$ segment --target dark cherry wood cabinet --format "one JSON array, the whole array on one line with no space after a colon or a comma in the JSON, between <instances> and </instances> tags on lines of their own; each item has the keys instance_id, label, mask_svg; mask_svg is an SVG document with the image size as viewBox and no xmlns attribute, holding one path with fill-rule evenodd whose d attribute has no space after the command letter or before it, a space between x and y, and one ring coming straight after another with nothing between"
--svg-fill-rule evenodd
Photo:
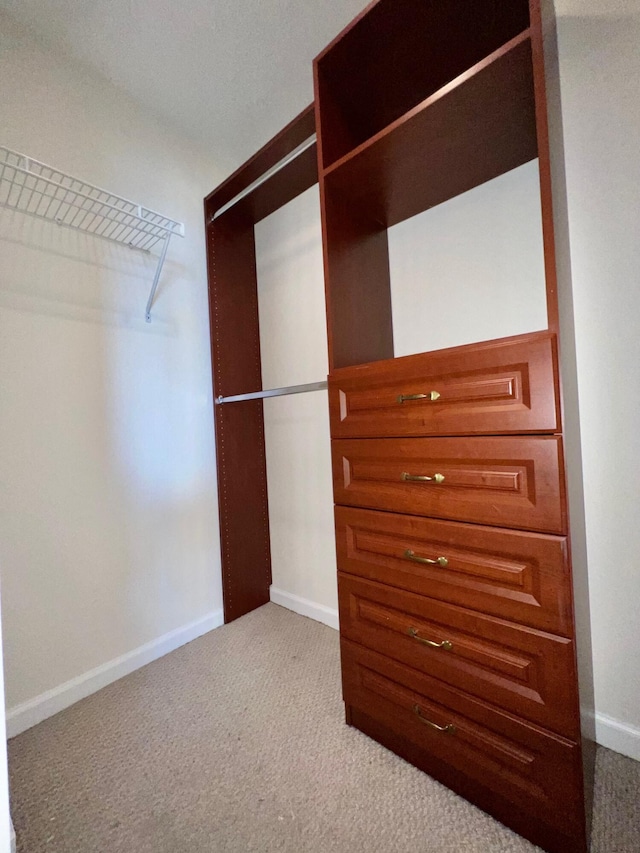
<instances>
[{"instance_id":1,"label":"dark cherry wood cabinet","mask_svg":"<svg viewBox=\"0 0 640 853\"><path fill-rule=\"evenodd\" d=\"M261 390L254 234L253 225L317 181L320 191L329 357L329 387L343 683L347 721L551 853L587 853L593 766L580 715L580 690L589 693L588 680L579 685L577 659L589 657L589 637L576 633L574 611L576 580L572 566L565 477L555 236L547 110L545 43L555 29L550 1L538 0L375 0L314 61L315 106L307 109L205 200L215 398ZM395 358L393 337L388 228L538 158L547 313L547 330ZM226 622L269 600L270 558L262 402L215 405L225 618ZM316 130L318 143L289 158ZM270 176L257 188L253 182L266 172Z\"/></svg>"},{"instance_id":2,"label":"dark cherry wood cabinet","mask_svg":"<svg viewBox=\"0 0 640 853\"><path fill-rule=\"evenodd\" d=\"M573 602L558 344L558 309L543 36L554 23L536 0L376 0L316 58L314 65L330 373L329 388L344 700L347 721L468 798L551 853L587 853L591 776L583 755ZM394 359L388 228L536 158L539 164L548 330Z\"/></svg>"}]
</instances>

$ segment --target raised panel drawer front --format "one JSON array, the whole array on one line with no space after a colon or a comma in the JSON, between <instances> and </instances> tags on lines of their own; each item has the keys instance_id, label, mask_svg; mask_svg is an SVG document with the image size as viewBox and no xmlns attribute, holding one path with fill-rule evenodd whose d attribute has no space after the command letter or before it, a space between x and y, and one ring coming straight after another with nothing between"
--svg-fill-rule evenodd
<instances>
[{"instance_id":1,"label":"raised panel drawer front","mask_svg":"<svg viewBox=\"0 0 640 853\"><path fill-rule=\"evenodd\" d=\"M506 437L333 440L332 445L334 499L337 504L560 534L567 533L562 488L561 440L554 436L535 437Z\"/></svg>"},{"instance_id":2,"label":"raised panel drawer front","mask_svg":"<svg viewBox=\"0 0 640 853\"><path fill-rule=\"evenodd\" d=\"M545 332L403 357L337 370L329 377L329 396L332 438L529 433L560 432L555 335Z\"/></svg>"},{"instance_id":3,"label":"raised panel drawer front","mask_svg":"<svg viewBox=\"0 0 640 853\"><path fill-rule=\"evenodd\" d=\"M382 653L467 692L571 738L579 737L573 644L570 640L380 584L339 573L340 628L343 636L366 647Z\"/></svg>"},{"instance_id":4,"label":"raised panel drawer front","mask_svg":"<svg viewBox=\"0 0 640 853\"><path fill-rule=\"evenodd\" d=\"M335 511L338 569L344 572L532 626L539 629L570 637L573 633L569 568L565 538L367 510L336 506Z\"/></svg>"},{"instance_id":5,"label":"raised panel drawer front","mask_svg":"<svg viewBox=\"0 0 640 853\"><path fill-rule=\"evenodd\" d=\"M342 649L344 698L346 703L358 708L491 790L538 817L565 830L580 825L583 810L580 751L576 744L514 717L375 653L343 640Z\"/></svg>"}]
</instances>

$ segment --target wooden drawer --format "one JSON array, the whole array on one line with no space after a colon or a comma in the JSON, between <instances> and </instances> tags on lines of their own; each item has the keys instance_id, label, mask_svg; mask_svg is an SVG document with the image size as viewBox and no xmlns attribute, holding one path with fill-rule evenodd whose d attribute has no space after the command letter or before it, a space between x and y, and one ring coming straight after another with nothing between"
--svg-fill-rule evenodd
<instances>
[{"instance_id":1,"label":"wooden drawer","mask_svg":"<svg viewBox=\"0 0 640 853\"><path fill-rule=\"evenodd\" d=\"M528 625L546 631L571 637L573 632L571 605L571 586L565 538L359 509L335 506L337 556L339 570Z\"/></svg>"},{"instance_id":2,"label":"wooden drawer","mask_svg":"<svg viewBox=\"0 0 640 853\"><path fill-rule=\"evenodd\" d=\"M566 533L563 487L561 439L554 436L540 437L505 437L333 440L332 446L334 497L336 504L355 506L485 524L562 534ZM422 481L411 479L417 477L428 477L432 479Z\"/></svg>"},{"instance_id":3,"label":"wooden drawer","mask_svg":"<svg viewBox=\"0 0 640 853\"><path fill-rule=\"evenodd\" d=\"M574 650L571 640L383 585L340 573L338 586L341 630L343 636L366 647L384 654L496 705L574 739L579 737Z\"/></svg>"},{"instance_id":4,"label":"wooden drawer","mask_svg":"<svg viewBox=\"0 0 640 853\"><path fill-rule=\"evenodd\" d=\"M566 831L579 826L583 816L580 750L576 744L503 712L391 660L344 640L342 650L344 699L347 704L363 711L484 786L525 810ZM429 722L441 727L454 726L443 731L432 727Z\"/></svg>"},{"instance_id":5,"label":"wooden drawer","mask_svg":"<svg viewBox=\"0 0 640 853\"><path fill-rule=\"evenodd\" d=\"M329 399L332 437L336 438L560 432L560 424L557 388L557 358L555 336L544 332L388 360L337 370L329 378Z\"/></svg>"}]
</instances>

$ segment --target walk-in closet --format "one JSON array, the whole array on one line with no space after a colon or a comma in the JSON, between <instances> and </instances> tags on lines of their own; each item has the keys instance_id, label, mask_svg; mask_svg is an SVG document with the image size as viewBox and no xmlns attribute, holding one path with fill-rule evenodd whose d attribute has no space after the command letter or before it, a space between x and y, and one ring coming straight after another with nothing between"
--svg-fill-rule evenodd
<instances>
[{"instance_id":1,"label":"walk-in closet","mask_svg":"<svg viewBox=\"0 0 640 853\"><path fill-rule=\"evenodd\" d=\"M337 0L311 3L166 1L0 0L0 578L3 710L7 737L0 751L0 853L221 852L348 853L488 853L633 853L640 848L640 722L638 697L636 420L638 344L637 160L640 12L632 0L595 7L583 0Z\"/></svg>"}]
</instances>

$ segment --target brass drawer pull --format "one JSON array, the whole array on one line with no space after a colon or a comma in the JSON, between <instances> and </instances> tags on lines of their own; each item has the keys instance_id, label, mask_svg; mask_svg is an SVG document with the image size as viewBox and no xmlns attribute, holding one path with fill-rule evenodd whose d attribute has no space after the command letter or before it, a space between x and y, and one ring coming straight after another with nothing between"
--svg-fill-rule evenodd
<instances>
[{"instance_id":1,"label":"brass drawer pull","mask_svg":"<svg viewBox=\"0 0 640 853\"><path fill-rule=\"evenodd\" d=\"M440 648L444 650L450 650L454 647L450 640L444 640L439 643L419 637L417 629L410 627L407 632L409 636L417 640L423 644L435 648Z\"/></svg>"},{"instance_id":2,"label":"brass drawer pull","mask_svg":"<svg viewBox=\"0 0 640 853\"><path fill-rule=\"evenodd\" d=\"M427 399L431 401L435 401L439 399L441 395L436 391L431 391L428 393L424 393L404 395L399 395L397 399L400 404L404 403L406 401L411 401L418 400Z\"/></svg>"},{"instance_id":3,"label":"brass drawer pull","mask_svg":"<svg viewBox=\"0 0 640 853\"><path fill-rule=\"evenodd\" d=\"M440 726L424 717L418 704L413 706L413 711L420 720L420 721L439 732L454 734L456 730L455 724L448 724L444 726Z\"/></svg>"},{"instance_id":4,"label":"brass drawer pull","mask_svg":"<svg viewBox=\"0 0 640 853\"><path fill-rule=\"evenodd\" d=\"M445 478L442 474L436 472L433 476L419 475L413 475L404 471L401 475L401 479L404 481L425 482L434 482L438 484L444 482Z\"/></svg>"},{"instance_id":5,"label":"brass drawer pull","mask_svg":"<svg viewBox=\"0 0 640 853\"><path fill-rule=\"evenodd\" d=\"M448 561L446 557L440 556L435 559L433 559L417 556L412 550L408 549L404 553L404 557L408 559L422 564L435 565L442 567L448 567Z\"/></svg>"}]
</instances>

